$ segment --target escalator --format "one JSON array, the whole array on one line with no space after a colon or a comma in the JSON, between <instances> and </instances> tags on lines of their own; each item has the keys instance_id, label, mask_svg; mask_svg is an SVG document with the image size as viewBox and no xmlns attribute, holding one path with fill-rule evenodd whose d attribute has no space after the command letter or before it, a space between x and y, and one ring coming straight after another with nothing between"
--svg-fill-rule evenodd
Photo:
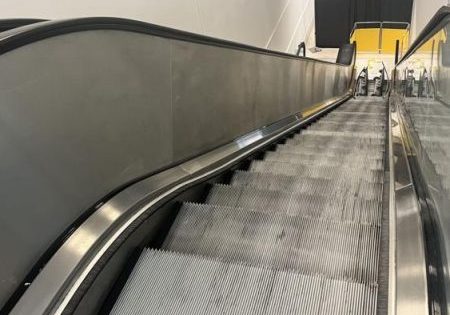
<instances>
[{"instance_id":1,"label":"escalator","mask_svg":"<svg viewBox=\"0 0 450 315\"><path fill-rule=\"evenodd\" d=\"M449 106L445 102L450 74L440 60L444 43L429 43L450 34L450 30L441 31L446 21L450 26L450 9L442 9L395 67L387 94L380 97L355 96L355 45L348 45L335 63L267 50L136 21L112 18L88 18L39 22L0 33L0 125L0 199L3 205L0 214L0 314L19 314L394 314L401 315L446 314L450 283L448 259L450 222L448 194L448 126ZM406 95L410 64L428 66L424 92ZM427 62L415 63L409 57L430 57ZM427 56L427 47L434 47L440 51Z\"/></svg>"},{"instance_id":2,"label":"escalator","mask_svg":"<svg viewBox=\"0 0 450 315\"><path fill-rule=\"evenodd\" d=\"M111 313L116 314L314 314L376 314L383 189L386 112L385 102L381 99L364 98L349 101L264 155L263 160L253 160L248 169L235 171L228 185L216 184L210 190L204 203L184 203L161 249L145 248Z\"/></svg>"}]
</instances>

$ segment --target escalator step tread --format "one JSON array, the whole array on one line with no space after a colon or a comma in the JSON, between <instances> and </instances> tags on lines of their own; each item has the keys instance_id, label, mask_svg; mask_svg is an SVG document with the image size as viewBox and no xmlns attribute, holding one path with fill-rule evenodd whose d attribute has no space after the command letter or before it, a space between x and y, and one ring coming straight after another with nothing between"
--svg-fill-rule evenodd
<instances>
[{"instance_id":1,"label":"escalator step tread","mask_svg":"<svg viewBox=\"0 0 450 315\"><path fill-rule=\"evenodd\" d=\"M296 164L282 162L254 160L251 164L249 170L255 172L290 175L294 175L302 177L321 178L333 179L334 178L342 178L351 182L362 180L374 183L383 183L384 170L380 170L362 169L355 173L353 167L344 165L334 166L324 166L312 163L310 165Z\"/></svg>"},{"instance_id":2,"label":"escalator step tread","mask_svg":"<svg viewBox=\"0 0 450 315\"><path fill-rule=\"evenodd\" d=\"M226 207L214 205L185 203L181 209L163 246L167 250L219 258L225 261L240 262L256 266L262 266L284 270L292 270L300 273L312 275L320 274L336 279L348 279L352 281L374 285L377 281L378 260L379 226L301 216L288 215L268 210L261 212L235 207Z\"/></svg>"},{"instance_id":3,"label":"escalator step tread","mask_svg":"<svg viewBox=\"0 0 450 315\"><path fill-rule=\"evenodd\" d=\"M331 144L336 143L332 146L338 145L350 149L361 147L383 148L385 144L384 138L372 138L350 137L339 137L324 135L317 135L301 133L292 138L287 140L299 145L311 144L318 145Z\"/></svg>"},{"instance_id":4,"label":"escalator step tread","mask_svg":"<svg viewBox=\"0 0 450 315\"><path fill-rule=\"evenodd\" d=\"M359 154L368 158L380 159L383 157L383 153L382 149L385 146L360 146L355 143L355 150L350 151L348 147L339 143L336 143L328 145L325 143L321 143L319 142L315 144L309 143L299 144L288 142L285 144L278 144L276 148L276 152L286 152L306 154L313 155L320 155L324 154L329 155L345 155L350 158L352 157L348 155L359 149Z\"/></svg>"},{"instance_id":5,"label":"escalator step tread","mask_svg":"<svg viewBox=\"0 0 450 315\"><path fill-rule=\"evenodd\" d=\"M346 137L341 137L340 135L325 133L321 133L307 132L305 130L291 139L300 145L309 144L322 146L328 143L331 147L342 146L347 149L351 149L355 147L359 147L372 149L379 148L384 148L385 143L385 139L378 137L374 138L366 137L361 137L357 135L347 133ZM314 138L318 142L316 143L314 142Z\"/></svg>"},{"instance_id":6,"label":"escalator step tread","mask_svg":"<svg viewBox=\"0 0 450 315\"><path fill-rule=\"evenodd\" d=\"M309 127L305 130L311 130L334 131L343 131L363 133L368 132L375 133L382 132L386 129L384 125L379 126L371 124L361 124L345 122L341 123L330 122L327 120L320 120Z\"/></svg>"},{"instance_id":7,"label":"escalator step tread","mask_svg":"<svg viewBox=\"0 0 450 315\"><path fill-rule=\"evenodd\" d=\"M272 152L268 151L264 157L264 161L275 161L296 164L310 165L314 163L315 164L326 166L337 166L346 164L346 165L350 166L356 170L360 168L368 168L372 170L384 170L383 160L382 158L376 159L367 159L366 155L361 155L356 153L352 154L352 159L345 155L336 156L318 155L306 155L294 154L283 152Z\"/></svg>"},{"instance_id":8,"label":"escalator step tread","mask_svg":"<svg viewBox=\"0 0 450 315\"><path fill-rule=\"evenodd\" d=\"M376 199L366 200L362 198L356 198L351 191L339 190L332 192L326 196L317 194L307 194L277 190L265 190L247 186L240 186L214 185L211 190L206 202L210 204L232 207L240 207L265 212L269 211L291 215L295 215L328 218L336 220L367 223L379 225L381 219L380 214L381 202Z\"/></svg>"},{"instance_id":9,"label":"escalator step tread","mask_svg":"<svg viewBox=\"0 0 450 315\"><path fill-rule=\"evenodd\" d=\"M156 250L145 249L128 280L111 313L119 315L138 314L247 314L327 314L375 314L377 291L376 287L347 281L330 279L322 276L312 276L286 271L276 270L220 261L197 256Z\"/></svg>"},{"instance_id":10,"label":"escalator step tread","mask_svg":"<svg viewBox=\"0 0 450 315\"><path fill-rule=\"evenodd\" d=\"M363 112L356 112L349 109L344 108L340 109L338 108L329 114L329 115L342 116L346 116L350 118L348 119L353 119L355 120L363 118L364 119L386 119L386 113L384 112L375 113ZM327 116L326 116L322 119L326 119Z\"/></svg>"},{"instance_id":11,"label":"escalator step tread","mask_svg":"<svg viewBox=\"0 0 450 315\"><path fill-rule=\"evenodd\" d=\"M324 135L336 137L354 137L370 139L383 139L386 133L382 132L375 132L345 131L340 131L337 127L336 130L332 131L333 130L321 130L307 129L303 131L303 134L318 135Z\"/></svg>"},{"instance_id":12,"label":"escalator step tread","mask_svg":"<svg viewBox=\"0 0 450 315\"><path fill-rule=\"evenodd\" d=\"M253 187L257 189L278 190L312 195L325 196L335 196L344 192L350 196L366 200L376 200L381 202L383 186L381 183L374 183L366 182L362 180L355 183L344 182L341 178L328 179L320 178L313 178L293 176L289 175L264 173L244 171L236 171L233 175L230 184L233 186L246 186Z\"/></svg>"},{"instance_id":13,"label":"escalator step tread","mask_svg":"<svg viewBox=\"0 0 450 315\"><path fill-rule=\"evenodd\" d=\"M333 115L330 113L326 118L327 123L332 124L339 124L343 123L347 124L366 125L378 126L385 127L385 121L384 119L372 118L367 118L359 119L356 121L351 121L349 116L341 115Z\"/></svg>"}]
</instances>

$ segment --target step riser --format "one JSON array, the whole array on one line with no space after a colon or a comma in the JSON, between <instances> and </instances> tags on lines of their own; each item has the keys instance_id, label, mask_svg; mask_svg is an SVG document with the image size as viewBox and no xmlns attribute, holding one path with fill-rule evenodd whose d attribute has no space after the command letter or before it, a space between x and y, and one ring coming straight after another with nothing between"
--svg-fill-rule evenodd
<instances>
[{"instance_id":1,"label":"step riser","mask_svg":"<svg viewBox=\"0 0 450 315\"><path fill-rule=\"evenodd\" d=\"M364 157L356 155L351 161L347 156L331 156L321 155L317 156L313 155L301 155L291 154L279 152L267 152L264 157L264 161L271 161L287 163L310 166L318 165L319 166L341 166L346 165L346 166L354 168L355 170L367 168L373 170L384 170L384 163L383 159L368 159Z\"/></svg>"},{"instance_id":2,"label":"step riser","mask_svg":"<svg viewBox=\"0 0 450 315\"><path fill-rule=\"evenodd\" d=\"M282 191L280 192L303 194L314 196L314 195L324 197L331 196L335 196L339 194L346 194L345 198L351 196L356 199L381 201L383 185L379 183L372 183L360 181L352 185L350 182L344 182L340 179L301 178L294 176L266 174L268 173L242 172L235 172L230 184L233 186L244 187L251 187L255 189Z\"/></svg>"},{"instance_id":3,"label":"step riser","mask_svg":"<svg viewBox=\"0 0 450 315\"><path fill-rule=\"evenodd\" d=\"M299 314L311 314L328 315L333 313L340 314L375 314L377 293L376 287L367 286L351 282L329 279L319 276L311 276L282 271L226 263L201 257L183 255L158 251L146 250L139 260L111 314L203 314L222 315L253 314L257 315L270 314L282 315Z\"/></svg>"},{"instance_id":4,"label":"step riser","mask_svg":"<svg viewBox=\"0 0 450 315\"><path fill-rule=\"evenodd\" d=\"M372 183L383 183L384 170L360 169L357 173L353 167L339 166L332 167L330 166L321 166L313 165L307 166L288 163L264 161L253 161L249 169L250 171L255 172L278 174L289 175L293 175L301 177L320 178L330 179L341 178L344 182L348 181L352 183L358 182L361 180Z\"/></svg>"},{"instance_id":5,"label":"step riser","mask_svg":"<svg viewBox=\"0 0 450 315\"><path fill-rule=\"evenodd\" d=\"M354 198L350 193L340 192L324 196L316 195L307 195L295 193L290 193L282 191L258 190L248 187L215 186L211 191L207 199L207 203L210 204L232 207L239 207L262 212L271 211L288 215L300 215L326 218L343 221L351 221L379 225L381 218L380 214L381 200L367 200Z\"/></svg>"},{"instance_id":6,"label":"step riser","mask_svg":"<svg viewBox=\"0 0 450 315\"><path fill-rule=\"evenodd\" d=\"M239 262L257 266L266 266L278 269L295 271L304 274L316 275L323 274L336 279L347 279L368 284L377 283L377 251L379 239L379 227L311 218L287 216L281 214L254 212L238 208L230 208L205 205L186 204L181 210L163 248L168 250L211 257L218 257L224 261Z\"/></svg>"}]
</instances>

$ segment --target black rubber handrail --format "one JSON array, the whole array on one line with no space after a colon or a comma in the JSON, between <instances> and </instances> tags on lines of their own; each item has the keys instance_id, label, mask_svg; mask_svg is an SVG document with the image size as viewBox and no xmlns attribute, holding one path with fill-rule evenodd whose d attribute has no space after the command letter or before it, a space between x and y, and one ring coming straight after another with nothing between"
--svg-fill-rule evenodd
<instances>
[{"instance_id":1,"label":"black rubber handrail","mask_svg":"<svg viewBox=\"0 0 450 315\"><path fill-rule=\"evenodd\" d=\"M20 27L31 24L47 21L47 20L42 19L22 18L16 18L12 19L0 19L0 32L2 32L7 31L14 28Z\"/></svg>"},{"instance_id":2,"label":"black rubber handrail","mask_svg":"<svg viewBox=\"0 0 450 315\"><path fill-rule=\"evenodd\" d=\"M397 64L398 65L407 59L419 48L442 28L442 26L448 22L450 17L450 6L442 6L436 13L414 41L409 48L406 53L405 53Z\"/></svg>"},{"instance_id":3,"label":"black rubber handrail","mask_svg":"<svg viewBox=\"0 0 450 315\"><path fill-rule=\"evenodd\" d=\"M266 49L244 44L183 31L135 20L119 18L103 17L89 17L64 20L57 20L38 23L0 33L0 55L14 49L43 39L74 32L103 29L120 30L147 34L155 36L179 40L244 51L293 59L306 59L321 63L330 64L341 66L347 66L327 61L304 57L297 56L293 54Z\"/></svg>"}]
</instances>

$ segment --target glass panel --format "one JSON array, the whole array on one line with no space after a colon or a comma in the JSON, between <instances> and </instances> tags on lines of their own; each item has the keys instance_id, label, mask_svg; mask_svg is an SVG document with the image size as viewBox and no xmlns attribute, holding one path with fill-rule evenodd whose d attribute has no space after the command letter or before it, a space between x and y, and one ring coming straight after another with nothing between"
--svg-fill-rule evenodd
<instances>
[{"instance_id":1,"label":"glass panel","mask_svg":"<svg viewBox=\"0 0 450 315\"><path fill-rule=\"evenodd\" d=\"M437 32L423 44L407 59L396 68L396 81L393 95L401 99L400 111L406 126L405 139L409 145L411 166L416 182L421 184L417 188L424 209L422 214L427 247L429 294L432 309L447 312L450 288L449 266L450 248L450 81L450 41L448 37L449 27L448 23Z\"/></svg>"}]
</instances>

